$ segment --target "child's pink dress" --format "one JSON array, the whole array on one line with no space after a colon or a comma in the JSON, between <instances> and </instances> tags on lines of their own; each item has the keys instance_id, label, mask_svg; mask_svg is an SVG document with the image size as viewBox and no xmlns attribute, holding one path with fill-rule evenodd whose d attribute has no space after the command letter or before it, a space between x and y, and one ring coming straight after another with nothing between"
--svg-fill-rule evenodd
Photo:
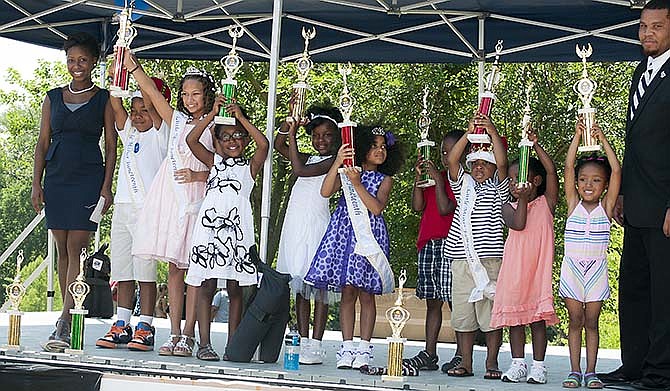
<instances>
[{"instance_id":1,"label":"child's pink dress","mask_svg":"<svg viewBox=\"0 0 670 391\"><path fill-rule=\"evenodd\" d=\"M521 231L509 230L509 234L505 244L502 264L498 278L491 319L491 328L524 325L544 320L547 325L558 324L558 319L553 308L552 277L552 268L554 248L553 216L544 196L540 196L528 204L528 211L525 229ZM513 202L512 206L516 208L518 204Z\"/></svg>"},{"instance_id":2,"label":"child's pink dress","mask_svg":"<svg viewBox=\"0 0 670 391\"><path fill-rule=\"evenodd\" d=\"M194 182L178 185L173 178L173 169L189 168L194 171L208 171L208 168L195 157L186 143L186 137L195 125L187 122L188 116L175 110L172 120L168 151L168 155L161 165L145 197L144 205L137 222L137 237L134 241L132 255L147 259L156 259L170 262L182 269L189 269L189 252L191 248L191 236L200 205L205 194L205 182ZM211 131L206 130L199 140L208 150L213 151Z\"/></svg>"}]
</instances>

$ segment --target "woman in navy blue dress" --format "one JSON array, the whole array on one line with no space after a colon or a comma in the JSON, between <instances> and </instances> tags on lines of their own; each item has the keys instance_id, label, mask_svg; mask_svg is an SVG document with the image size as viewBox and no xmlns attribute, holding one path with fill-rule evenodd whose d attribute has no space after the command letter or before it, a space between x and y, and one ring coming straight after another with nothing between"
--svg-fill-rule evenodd
<instances>
[{"instance_id":1,"label":"woman in navy blue dress","mask_svg":"<svg viewBox=\"0 0 670 391\"><path fill-rule=\"evenodd\" d=\"M82 32L70 36L64 44L67 60L67 70L73 78L67 86L56 88L48 92L43 104L39 136L35 151L34 173L31 199L33 206L38 214L44 205L47 225L54 235L58 253L58 274L63 303L62 313L56 324L56 328L43 348L49 351L61 351L69 347L70 319L69 309L73 307L72 297L67 291L68 284L74 280L79 272L79 257L82 248L88 248L91 232L97 230L97 224L89 220L100 197L104 197L103 214L113 202L111 187L116 158L116 135L108 91L93 85L91 73L100 55L99 43L91 36ZM105 158L103 163L99 143L104 128L105 134Z\"/></svg>"}]
</instances>

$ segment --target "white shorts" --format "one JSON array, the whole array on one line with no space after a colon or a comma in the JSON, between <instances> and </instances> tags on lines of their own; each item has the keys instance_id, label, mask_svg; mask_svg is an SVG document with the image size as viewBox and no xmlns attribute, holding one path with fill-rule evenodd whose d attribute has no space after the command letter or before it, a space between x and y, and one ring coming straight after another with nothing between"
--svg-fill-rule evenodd
<instances>
[{"instance_id":1,"label":"white shorts","mask_svg":"<svg viewBox=\"0 0 670 391\"><path fill-rule=\"evenodd\" d=\"M157 264L155 260L148 260L132 256L132 248L135 225L139 214L139 209L136 205L129 203L120 203L114 205L114 211L112 219L111 234L111 279L117 281L125 281L156 282L156 270Z\"/></svg>"}]
</instances>

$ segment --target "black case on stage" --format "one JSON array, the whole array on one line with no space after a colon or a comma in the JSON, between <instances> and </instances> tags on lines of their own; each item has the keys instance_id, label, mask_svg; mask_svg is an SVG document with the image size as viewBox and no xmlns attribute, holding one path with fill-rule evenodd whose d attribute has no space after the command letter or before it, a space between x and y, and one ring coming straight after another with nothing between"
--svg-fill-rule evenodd
<instances>
[{"instance_id":1,"label":"black case on stage","mask_svg":"<svg viewBox=\"0 0 670 391\"><path fill-rule=\"evenodd\" d=\"M225 356L226 360L237 362L250 362L259 344L260 350L259 360L266 363L273 363L277 361L283 344L285 330L290 317L289 310L290 293L289 289L290 275L277 272L259 259L256 246L250 248L250 256L262 277L259 289L251 300L239 326L226 347Z\"/></svg>"},{"instance_id":2,"label":"black case on stage","mask_svg":"<svg viewBox=\"0 0 670 391\"><path fill-rule=\"evenodd\" d=\"M111 263L110 259L105 253L109 244L104 244L94 254L90 255L85 262L84 271L85 278L90 287L90 292L87 296L84 302L84 308L89 311L86 317L111 318L114 314L114 311L111 290L109 282L110 278Z\"/></svg>"}]
</instances>

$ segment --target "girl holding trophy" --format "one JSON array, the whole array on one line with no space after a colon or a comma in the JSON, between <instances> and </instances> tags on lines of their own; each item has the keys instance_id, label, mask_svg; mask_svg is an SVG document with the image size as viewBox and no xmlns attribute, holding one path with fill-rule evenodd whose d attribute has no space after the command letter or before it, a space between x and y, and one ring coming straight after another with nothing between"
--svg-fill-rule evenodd
<instances>
[{"instance_id":1,"label":"girl holding trophy","mask_svg":"<svg viewBox=\"0 0 670 391\"><path fill-rule=\"evenodd\" d=\"M321 346L328 313L328 300L323 296L327 294L325 290L313 290L311 285L304 284L303 280L325 231L330 217L328 199L321 196L320 191L324 178L332 165L341 142L337 124L343 120L339 110L334 107L312 105L306 112L308 121L305 125L306 133L311 136L312 146L319 155L309 155L298 151L297 138L296 134L299 123L297 118L283 122L275 140L275 148L281 155L290 160L294 175L298 176L290 195L282 229L277 265L277 270L292 275L291 287L295 300L297 324L301 339L301 351L299 357L301 364L322 364L325 353ZM313 295L315 299L313 339L309 339L309 323L311 308L310 300ZM311 206L306 210L305 205Z\"/></svg>"},{"instance_id":2,"label":"girl holding trophy","mask_svg":"<svg viewBox=\"0 0 670 391\"><path fill-rule=\"evenodd\" d=\"M512 365L502 376L504 382L519 382L527 379L528 383L541 384L546 383L546 370L544 360L547 345L546 326L559 323L553 305L552 282L552 269L554 246L553 218L558 199L558 179L555 166L551 158L537 141L537 134L528 130L527 137L540 160L531 157L528 161L528 180L518 179L521 164L518 160L511 163L508 171L510 179L510 192L515 201L503 205L502 213L505 224L509 227L509 233L505 243L502 263L497 282L496 293L491 316L491 327L496 329L504 327L510 327L510 343L512 352ZM529 374L524 357L525 329L526 325L530 325L533 347L533 364Z\"/></svg>"},{"instance_id":3,"label":"girl holding trophy","mask_svg":"<svg viewBox=\"0 0 670 391\"><path fill-rule=\"evenodd\" d=\"M337 367L342 369L359 368L372 363L372 347L370 343L376 318L375 295L392 292L395 284L388 260L389 252L389 236L382 213L388 201L393 182L392 176L400 170L403 158L400 146L392 133L380 127L361 126L357 129L356 136L355 157L351 146L343 143L323 182L320 195L328 198L341 188L343 193L333 214L305 278L305 282L319 289L326 289L336 292L341 292L340 321L343 337L343 343L337 355ZM355 316L355 304L358 299L361 303L361 340L358 347L354 346L353 339ZM346 159L355 159L355 164L362 168L362 172L351 166L344 167L344 172L338 175L338 170Z\"/></svg>"},{"instance_id":4,"label":"girl holding trophy","mask_svg":"<svg viewBox=\"0 0 670 391\"><path fill-rule=\"evenodd\" d=\"M568 344L570 353L571 371L562 384L567 388L579 388L583 380L587 388L603 388L603 384L595 373L599 340L598 321L603 302L610 296L608 281L607 249L609 242L610 224L621 183L621 167L616 155L597 123L592 124L591 136L599 141L606 153L606 159L597 155L587 155L576 159L578 147L587 127L581 115L576 125L575 134L567 153L564 176L565 190L568 207L564 241L565 245L564 257L561 268L559 295L564 298L569 316ZM586 373L582 374L580 361L581 353L582 329L586 332Z\"/></svg>"},{"instance_id":5,"label":"girl holding trophy","mask_svg":"<svg viewBox=\"0 0 670 391\"><path fill-rule=\"evenodd\" d=\"M196 158L186 143L186 136L203 118L205 114L211 111L215 100L214 83L206 73L190 67L180 82L178 95L177 110L173 109L163 97L152 80L148 77L135 57L128 50L123 64L133 76L143 92L150 98L161 118L170 125L171 132L168 144L167 157L162 163L145 198L144 206L138 218L137 226L142 228L142 235L133 242L132 255L140 258L161 260L169 262L168 283L171 329L170 337L159 349L159 355L191 356L194 345L196 302L196 294L187 294L186 323L182 334L181 322L184 297L184 274L188 267L191 238L200 204L205 194L205 182L208 174L207 167ZM211 132L204 132L200 141L210 150L214 150Z\"/></svg>"}]
</instances>

